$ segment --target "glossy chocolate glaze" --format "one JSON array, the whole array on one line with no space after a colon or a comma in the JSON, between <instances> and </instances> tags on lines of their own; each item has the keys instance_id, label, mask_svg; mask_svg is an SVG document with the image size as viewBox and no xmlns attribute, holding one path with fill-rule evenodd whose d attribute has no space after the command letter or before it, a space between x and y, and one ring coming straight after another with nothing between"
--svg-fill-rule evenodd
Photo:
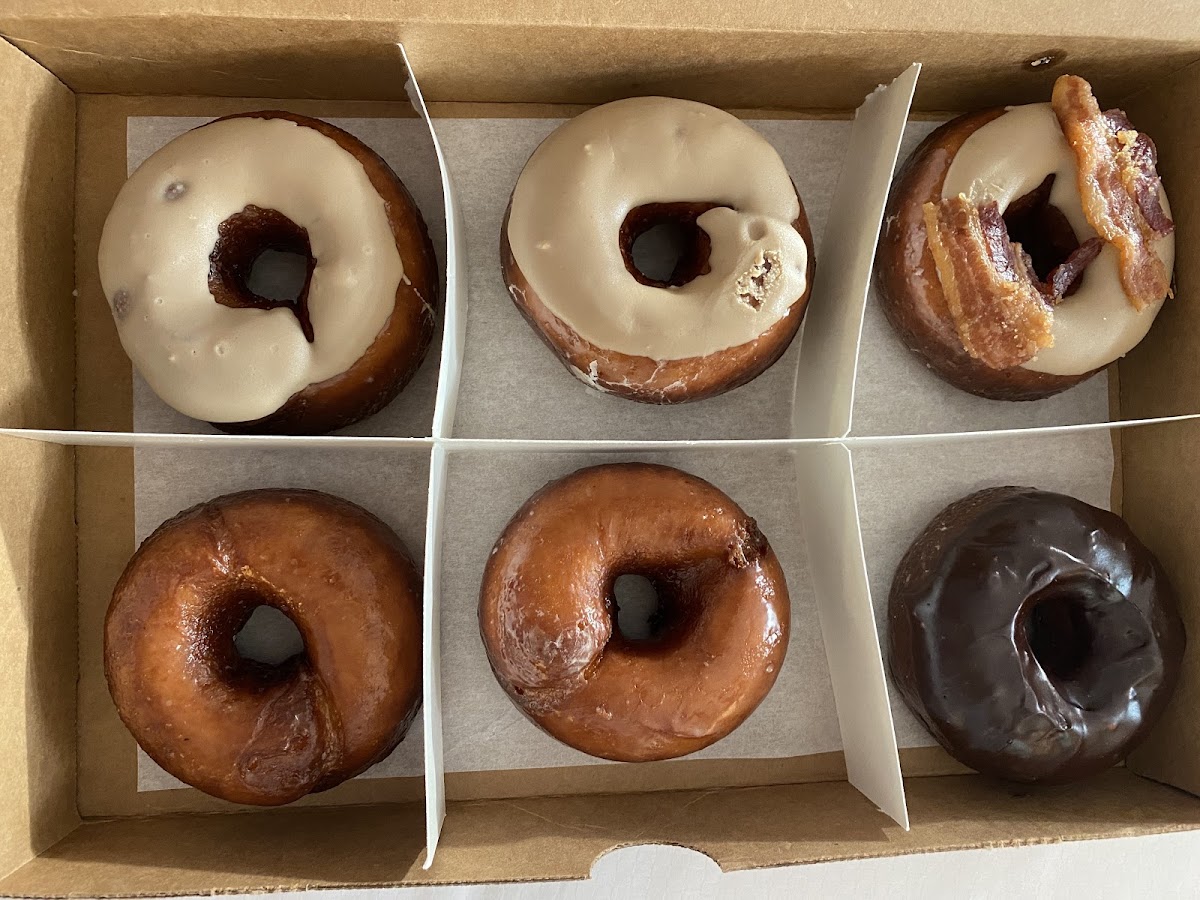
<instances>
[{"instance_id":1,"label":"glossy chocolate glaze","mask_svg":"<svg viewBox=\"0 0 1200 900\"><path fill-rule=\"evenodd\" d=\"M1095 371L1076 376L1051 375L1022 368L992 369L968 355L949 313L926 236L922 210L925 203L940 201L946 174L959 148L973 132L1005 112L1001 107L957 117L934 130L915 150L897 174L890 193L876 258L875 273L876 290L886 317L907 348L921 357L932 371L956 387L982 397L1004 400L1037 400L1061 392L1094 375Z\"/></svg>"},{"instance_id":2,"label":"glossy chocolate glaze","mask_svg":"<svg viewBox=\"0 0 1200 900\"><path fill-rule=\"evenodd\" d=\"M641 402L666 405L704 399L719 395L754 380L780 359L799 330L811 293L815 270L812 233L802 201L799 215L792 225L803 238L808 250L805 290L784 316L755 340L702 357L660 361L601 348L588 341L548 309L530 285L513 257L508 237L508 209L502 225L500 251L505 281L513 302L548 347L573 374L599 390ZM690 221L717 204L707 203L646 204L632 211L623 224L620 238L627 269L637 273L632 264L631 245L637 234L658 222L649 220L669 206L671 216ZM682 284L701 274L707 264L707 250L702 244L686 256L668 284ZM643 283L657 284L639 273L630 275Z\"/></svg>"},{"instance_id":3,"label":"glossy chocolate glaze","mask_svg":"<svg viewBox=\"0 0 1200 900\"><path fill-rule=\"evenodd\" d=\"M373 515L347 501L314 491L258 490L224 496L191 508L160 526L137 550L117 584L105 621L105 672L120 717L145 751L167 772L205 792L235 803L277 805L335 786L387 756L405 735L418 709L421 695L421 580L399 537ZM304 640L304 652L274 667L240 658L233 639L259 604L273 606L292 619Z\"/></svg>"},{"instance_id":4,"label":"glossy chocolate glaze","mask_svg":"<svg viewBox=\"0 0 1200 900\"><path fill-rule=\"evenodd\" d=\"M384 327L367 351L346 372L299 390L277 412L252 422L212 423L216 428L233 433L317 434L332 431L373 415L391 402L416 373L432 340L440 281L433 247L420 211L403 183L382 158L352 135L321 120L279 111L244 113L252 118L283 118L315 130L335 141L362 164L372 185L384 201L386 213L406 275L397 286L395 307ZM226 259L248 258L251 263L261 250L274 249L265 232L249 228L245 243L215 247L209 281L223 283L222 266ZM261 305L245 292L226 291L215 297L226 305ZM311 342L310 330L305 333Z\"/></svg>"},{"instance_id":5,"label":"glossy chocolate glaze","mask_svg":"<svg viewBox=\"0 0 1200 900\"><path fill-rule=\"evenodd\" d=\"M751 714L772 687L785 657L791 607L781 566L754 520L711 484L674 468L638 462L587 467L548 485L524 503L498 539L484 572L479 609L480 632L495 676L515 704L538 725L562 742L594 756L621 761L662 760L692 753L726 736ZM623 574L640 574L652 582L660 599L653 636L644 640L625 639L616 626L615 579Z\"/></svg>"},{"instance_id":6,"label":"glossy chocolate glaze","mask_svg":"<svg viewBox=\"0 0 1200 900\"><path fill-rule=\"evenodd\" d=\"M911 546L897 569L889 600L888 636L892 677L906 701L950 755L979 772L1021 782L1069 782L1098 773L1124 758L1159 717L1176 683L1186 639L1173 591L1156 559L1118 516L1066 496L1018 486L984 490L953 503L939 514Z\"/></svg>"}]
</instances>

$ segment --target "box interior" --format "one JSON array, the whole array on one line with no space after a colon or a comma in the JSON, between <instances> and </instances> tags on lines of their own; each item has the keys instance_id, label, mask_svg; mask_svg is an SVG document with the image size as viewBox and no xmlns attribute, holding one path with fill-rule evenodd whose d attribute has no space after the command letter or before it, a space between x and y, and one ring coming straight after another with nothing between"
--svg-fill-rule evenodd
<instances>
[{"instance_id":1,"label":"box interior","mask_svg":"<svg viewBox=\"0 0 1200 900\"><path fill-rule=\"evenodd\" d=\"M973 775L900 779L854 495L853 438L834 444L786 442L798 468L822 472L800 505L819 521L829 564L815 580L846 752L762 770L763 786L693 790L748 783L729 771L705 775L701 763L650 768L612 794L578 796L590 778L565 770L535 798L475 800L497 791L476 779L422 784L414 778L352 783L286 811L202 815L231 808L190 791L138 795L130 783L134 744L117 720L103 682L97 635L108 595L133 546L133 439L76 449L66 443L2 439L8 478L0 514L0 586L15 602L1 619L0 787L13 799L0 814L1 893L15 895L190 893L298 887L585 877L596 856L625 843L661 841L692 846L728 869L991 844L1104 836L1198 827L1200 802L1166 784L1200 792L1200 730L1190 714L1200 691L1200 652L1191 652L1167 718L1127 767L1073 788L1014 791ZM468 21L435 7L410 17L368 2L351 18L157 12L149 2L125 8L104 0L84 14L61 2L57 13L0 14L0 92L11 123L0 153L0 197L14 214L0 221L0 308L15 326L0 337L0 424L17 429L131 431L131 374L101 297L94 263L99 227L124 176L125 119L138 114L206 115L278 105L317 116L410 115L394 40L403 39L436 116L548 114L545 104L590 104L638 93L662 93L784 115L848 115L873 88L923 61L914 108L921 115L1044 98L1054 77L1067 69L1083 74L1156 138L1182 242L1200 211L1189 165L1200 142L1200 123L1175 113L1200 101L1200 33L1167 19L1120 29L1122 38L1077 29L1054 39L1016 22L950 35L944 22L904 31L899 18L864 32L834 21L814 40L798 19L778 31L739 26L712 8L693 23L670 28L586 20L581 3L554 21L506 21L486 8ZM1200 575L1189 540L1200 520L1200 455L1195 424L1176 422L1122 430L1117 468L1122 511L1175 578L1190 631L1200 635ZM1141 346L1120 364L1118 418L1130 420L1193 413L1200 380L1191 362L1200 343L1200 317L1194 313L1197 256L1179 245L1176 297ZM446 560L431 536L445 525L444 479L455 450L452 402L434 414L432 438L395 451L428 454L431 475L426 532L427 591L438 598ZM904 755L907 775L955 772L935 752ZM442 390L457 377L445 360L461 352L464 321L451 322L441 368ZM424 870L426 833L435 833L448 803L436 867ZM426 772L441 770L440 728L426 731ZM912 831L897 826L841 778L859 773L856 785L896 820L911 813ZM436 683L427 683L426 726L443 715ZM836 672L838 662L872 658L870 670ZM1025 62L1052 52L1066 61L1040 69ZM648 458L671 449L646 445L638 454ZM852 714L847 691L865 702Z\"/></svg>"}]
</instances>

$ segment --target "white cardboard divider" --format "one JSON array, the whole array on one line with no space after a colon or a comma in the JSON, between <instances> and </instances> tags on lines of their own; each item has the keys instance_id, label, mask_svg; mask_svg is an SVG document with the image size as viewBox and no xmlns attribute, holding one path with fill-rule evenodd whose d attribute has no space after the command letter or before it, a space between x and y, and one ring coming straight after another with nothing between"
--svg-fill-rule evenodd
<instances>
[{"instance_id":1,"label":"white cardboard divider","mask_svg":"<svg viewBox=\"0 0 1200 900\"><path fill-rule=\"evenodd\" d=\"M443 524L445 502L446 448L440 441L451 437L461 375L466 319L465 241L461 212L443 150L403 44L397 43L406 71L405 91L428 129L439 167L446 223L445 298L443 306L443 343L432 428L434 440L429 476L423 586L423 703L426 833L425 869L432 865L445 816L445 796L442 733L440 641L440 610Z\"/></svg>"},{"instance_id":2,"label":"white cardboard divider","mask_svg":"<svg viewBox=\"0 0 1200 900\"><path fill-rule=\"evenodd\" d=\"M796 452L803 521L810 568L840 728L848 780L871 802L907 830L909 821L888 687L868 581L850 451L842 442L800 446Z\"/></svg>"},{"instance_id":3,"label":"white cardboard divider","mask_svg":"<svg viewBox=\"0 0 1200 900\"><path fill-rule=\"evenodd\" d=\"M426 830L426 855L423 866L426 870L432 865L446 812L443 745L440 632L440 612L442 557L442 542L446 488L447 448L439 442L433 448L431 458L424 562L423 653L423 706Z\"/></svg>"},{"instance_id":4,"label":"white cardboard divider","mask_svg":"<svg viewBox=\"0 0 1200 900\"><path fill-rule=\"evenodd\" d=\"M403 44L397 43L407 72L405 90L412 104L428 128L440 172L446 223L445 295L443 307L443 338L437 396L431 433L436 438L450 438L452 431L461 374L466 325L467 301L464 262L466 253L464 231L461 211L443 150Z\"/></svg>"},{"instance_id":5,"label":"white cardboard divider","mask_svg":"<svg viewBox=\"0 0 1200 900\"><path fill-rule=\"evenodd\" d=\"M804 323L796 379L792 433L797 438L839 438L849 434L862 325L882 217L921 64L915 62L889 85L877 88L857 110L820 248L814 287Z\"/></svg>"}]
</instances>

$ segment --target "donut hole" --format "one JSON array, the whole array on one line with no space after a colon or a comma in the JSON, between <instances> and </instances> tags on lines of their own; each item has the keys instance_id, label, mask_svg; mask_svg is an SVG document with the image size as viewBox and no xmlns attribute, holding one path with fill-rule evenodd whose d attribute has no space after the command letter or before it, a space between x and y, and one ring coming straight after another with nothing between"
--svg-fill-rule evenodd
<instances>
[{"instance_id":1,"label":"donut hole","mask_svg":"<svg viewBox=\"0 0 1200 900\"><path fill-rule=\"evenodd\" d=\"M244 625L234 634L233 641L235 651L240 659L270 667L280 667L293 658L303 656L305 652L305 645L299 629L287 615L275 607L260 603L252 609Z\"/></svg>"},{"instance_id":2,"label":"donut hole","mask_svg":"<svg viewBox=\"0 0 1200 900\"><path fill-rule=\"evenodd\" d=\"M258 254L253 261L247 281L247 287L254 295L291 304L295 303L306 286L308 278L308 257L300 253L268 249Z\"/></svg>"},{"instance_id":3,"label":"donut hole","mask_svg":"<svg viewBox=\"0 0 1200 900\"><path fill-rule=\"evenodd\" d=\"M614 579L613 594L616 611L616 627L621 637L628 641L635 642L651 641L660 636L664 625L657 588L651 580L639 574L624 574Z\"/></svg>"},{"instance_id":4,"label":"donut hole","mask_svg":"<svg viewBox=\"0 0 1200 900\"><path fill-rule=\"evenodd\" d=\"M694 202L647 203L634 208L626 215L620 230L620 247L627 270L639 283L656 287L679 287L710 271L709 261L711 241L708 235L696 222L699 217L720 204Z\"/></svg>"},{"instance_id":5,"label":"donut hole","mask_svg":"<svg viewBox=\"0 0 1200 900\"><path fill-rule=\"evenodd\" d=\"M1020 245L1030 260L1033 269L1040 281L1047 282L1054 270L1065 263L1080 247L1080 242L1064 213L1049 201L1056 175L1052 172L1033 190L1013 200L1002 214L1008 232L1009 240ZM1063 296L1068 296L1076 291L1082 282L1083 270L1066 289Z\"/></svg>"},{"instance_id":6,"label":"donut hole","mask_svg":"<svg viewBox=\"0 0 1200 900\"><path fill-rule=\"evenodd\" d=\"M225 220L218 227L218 239L210 254L209 289L217 303L232 308L252 308L264 310L286 308L292 311L306 340L311 343L315 340L308 308L308 296L312 273L316 265L307 231L278 211L250 205Z\"/></svg>"},{"instance_id":7,"label":"donut hole","mask_svg":"<svg viewBox=\"0 0 1200 900\"><path fill-rule=\"evenodd\" d=\"M1031 652L1045 673L1052 679L1059 682L1069 682L1075 680L1083 670L1092 655L1095 636L1087 601L1077 594L1065 592L1051 595L1037 601L1025 619L1025 633Z\"/></svg>"}]
</instances>

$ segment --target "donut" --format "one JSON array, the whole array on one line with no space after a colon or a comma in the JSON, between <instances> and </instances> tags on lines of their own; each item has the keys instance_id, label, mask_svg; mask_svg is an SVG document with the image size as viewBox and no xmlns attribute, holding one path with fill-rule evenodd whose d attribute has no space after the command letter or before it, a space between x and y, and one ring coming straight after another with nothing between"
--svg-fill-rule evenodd
<instances>
[{"instance_id":1,"label":"donut","mask_svg":"<svg viewBox=\"0 0 1200 900\"><path fill-rule=\"evenodd\" d=\"M547 485L522 506L497 540L485 567L479 605L480 632L490 665L501 687L528 718L559 741L598 758L631 762L670 759L700 750L729 734L750 715L772 688L785 657L790 617L789 597L782 567L756 523L725 494L701 478L662 465L623 463L588 467ZM631 573L650 580L659 600L644 639L624 636L617 623L616 578Z\"/></svg>"},{"instance_id":2,"label":"donut","mask_svg":"<svg viewBox=\"0 0 1200 900\"><path fill-rule=\"evenodd\" d=\"M776 150L756 131L727 112L696 102L658 97L642 97L613 102L588 110L558 128L535 149L516 182L501 230L501 258L505 281L515 305L568 370L590 387L643 403L672 404L713 397L752 380L782 357L801 325L814 277L812 234L801 200ZM654 227L670 224L677 230L683 250L671 273L644 274L634 263L634 242Z\"/></svg>"},{"instance_id":3,"label":"donut","mask_svg":"<svg viewBox=\"0 0 1200 900\"><path fill-rule=\"evenodd\" d=\"M1101 111L1086 80L1066 74L1055 81L1051 103L990 109L954 118L928 135L903 166L891 190L875 269L877 292L885 315L906 346L947 382L980 397L1007 400L1037 400L1071 388L1123 356L1141 341L1170 292L1175 243L1170 211L1158 174L1154 142L1134 128L1121 110Z\"/></svg>"},{"instance_id":4,"label":"donut","mask_svg":"<svg viewBox=\"0 0 1200 900\"><path fill-rule=\"evenodd\" d=\"M907 704L951 756L981 773L1019 782L1065 783L1094 775L1122 760L1158 720L1177 680L1186 639L1173 590L1158 561L1117 515L1060 494L1012 486L987 489L954 502L936 516L903 556L892 583L888 608L889 662L893 680Z\"/></svg>"},{"instance_id":5,"label":"donut","mask_svg":"<svg viewBox=\"0 0 1200 900\"><path fill-rule=\"evenodd\" d=\"M404 737L420 705L422 671L421 578L399 537L369 512L344 500L317 491L269 489L230 494L192 507L162 525L138 548L115 587L104 626L104 662L109 689L120 717L144 751L168 773L210 795L241 804L278 805L333 787L385 758ZM257 606L272 606L292 619L304 641L304 651L274 667L238 656L233 639Z\"/></svg>"},{"instance_id":6,"label":"donut","mask_svg":"<svg viewBox=\"0 0 1200 900\"><path fill-rule=\"evenodd\" d=\"M99 249L100 278L123 346L139 373L162 400L183 414L236 433L322 433L343 427L377 412L394 399L422 363L433 334L438 281L433 249L421 214L402 182L377 154L353 136L323 121L269 110L219 119L175 138L144 162L122 187L105 222ZM307 260L306 276L295 299L274 299L256 294L248 283L256 260L267 250L295 254Z\"/></svg>"}]
</instances>

